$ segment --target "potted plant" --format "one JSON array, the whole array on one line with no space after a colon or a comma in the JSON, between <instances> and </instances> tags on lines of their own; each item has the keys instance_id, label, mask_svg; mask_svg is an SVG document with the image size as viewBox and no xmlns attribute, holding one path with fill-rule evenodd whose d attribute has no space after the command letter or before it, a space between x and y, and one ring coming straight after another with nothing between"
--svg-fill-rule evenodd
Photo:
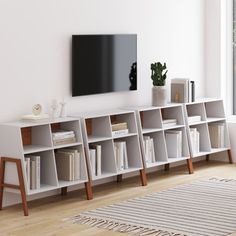
<instances>
[{"instance_id":1,"label":"potted plant","mask_svg":"<svg viewBox=\"0 0 236 236\"><path fill-rule=\"evenodd\" d=\"M168 70L166 68L166 63L163 64L163 66L160 62L156 62L151 64L151 78L153 82L152 95L152 100L153 106L163 106L167 104L167 93L165 85Z\"/></svg>"}]
</instances>

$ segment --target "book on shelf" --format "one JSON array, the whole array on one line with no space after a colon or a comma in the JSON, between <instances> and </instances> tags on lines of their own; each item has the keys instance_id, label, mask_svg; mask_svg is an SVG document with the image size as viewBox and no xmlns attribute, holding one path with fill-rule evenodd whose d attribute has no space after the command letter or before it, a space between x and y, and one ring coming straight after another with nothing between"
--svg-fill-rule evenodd
<instances>
[{"instance_id":1,"label":"book on shelf","mask_svg":"<svg viewBox=\"0 0 236 236\"><path fill-rule=\"evenodd\" d=\"M128 134L129 133L128 129L124 129L120 130L112 131L112 136L116 136Z\"/></svg>"},{"instance_id":2,"label":"book on shelf","mask_svg":"<svg viewBox=\"0 0 236 236\"><path fill-rule=\"evenodd\" d=\"M145 159L146 163L152 163L156 162L155 158L155 154L154 143L153 138L152 138L149 136L145 136L143 137L144 139L144 147Z\"/></svg>"},{"instance_id":3,"label":"book on shelf","mask_svg":"<svg viewBox=\"0 0 236 236\"><path fill-rule=\"evenodd\" d=\"M182 131L176 130L169 130L165 132L166 143L168 156L170 158L180 158L182 155Z\"/></svg>"},{"instance_id":4,"label":"book on shelf","mask_svg":"<svg viewBox=\"0 0 236 236\"><path fill-rule=\"evenodd\" d=\"M125 130L129 128L128 127L127 122L114 122L111 124L112 130L113 131Z\"/></svg>"},{"instance_id":5,"label":"book on shelf","mask_svg":"<svg viewBox=\"0 0 236 236\"><path fill-rule=\"evenodd\" d=\"M195 85L194 81L190 81L189 79L184 79L172 79L171 82L171 102L183 103L194 102L195 100Z\"/></svg>"},{"instance_id":6,"label":"book on shelf","mask_svg":"<svg viewBox=\"0 0 236 236\"><path fill-rule=\"evenodd\" d=\"M20 118L24 121L31 121L35 122L42 121L46 120L45 121L49 120L49 118L50 118L48 114L42 114L38 115L30 114L28 115L24 115Z\"/></svg>"},{"instance_id":7,"label":"book on shelf","mask_svg":"<svg viewBox=\"0 0 236 236\"><path fill-rule=\"evenodd\" d=\"M193 154L196 154L200 152L200 134L198 130L196 129L198 128L190 128L190 138L192 149Z\"/></svg>"},{"instance_id":8,"label":"book on shelf","mask_svg":"<svg viewBox=\"0 0 236 236\"><path fill-rule=\"evenodd\" d=\"M213 148L224 148L225 146L225 124L223 123L210 123L208 127L209 127L209 132L211 144L212 149Z\"/></svg>"},{"instance_id":9,"label":"book on shelf","mask_svg":"<svg viewBox=\"0 0 236 236\"><path fill-rule=\"evenodd\" d=\"M128 169L128 160L127 151L126 142L124 141L115 141L114 144L115 150L115 154L116 164L118 171L122 171L123 170Z\"/></svg>"},{"instance_id":10,"label":"book on shelf","mask_svg":"<svg viewBox=\"0 0 236 236\"><path fill-rule=\"evenodd\" d=\"M30 158L29 157L25 157L25 162L26 172L27 184L29 190L30 188Z\"/></svg>"},{"instance_id":11,"label":"book on shelf","mask_svg":"<svg viewBox=\"0 0 236 236\"><path fill-rule=\"evenodd\" d=\"M163 119L162 124L163 122L163 127L165 128L177 125L177 119Z\"/></svg>"},{"instance_id":12,"label":"book on shelf","mask_svg":"<svg viewBox=\"0 0 236 236\"><path fill-rule=\"evenodd\" d=\"M65 131L61 130L63 131L57 131L52 133L52 138L54 146L55 145L62 145L76 142L75 132L73 131Z\"/></svg>"},{"instance_id":13,"label":"book on shelf","mask_svg":"<svg viewBox=\"0 0 236 236\"><path fill-rule=\"evenodd\" d=\"M62 149L59 149L58 148L57 153L66 154L72 154L71 171L71 179L73 180L77 180L81 179L81 154L78 149L74 148L66 148Z\"/></svg>"},{"instance_id":14,"label":"book on shelf","mask_svg":"<svg viewBox=\"0 0 236 236\"><path fill-rule=\"evenodd\" d=\"M90 147L90 151L89 149L90 155L90 161L93 173L96 176L100 176L102 173L102 159L101 161L102 155L102 146L99 144L91 144Z\"/></svg>"},{"instance_id":15,"label":"book on shelf","mask_svg":"<svg viewBox=\"0 0 236 236\"><path fill-rule=\"evenodd\" d=\"M188 116L188 121L189 123L200 122L201 120L201 116L200 115L197 115L193 116Z\"/></svg>"}]
</instances>

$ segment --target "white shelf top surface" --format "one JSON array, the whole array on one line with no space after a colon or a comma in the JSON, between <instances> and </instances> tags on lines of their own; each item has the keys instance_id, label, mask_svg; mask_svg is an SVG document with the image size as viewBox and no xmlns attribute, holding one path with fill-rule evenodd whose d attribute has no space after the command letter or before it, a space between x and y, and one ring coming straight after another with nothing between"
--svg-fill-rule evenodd
<instances>
[{"instance_id":1,"label":"white shelf top surface","mask_svg":"<svg viewBox=\"0 0 236 236\"><path fill-rule=\"evenodd\" d=\"M214 97L216 98L211 97L213 98L197 98L194 102L186 103L184 104L188 105L201 103L212 102L218 101L222 101L222 99L220 98Z\"/></svg>"},{"instance_id":2,"label":"white shelf top surface","mask_svg":"<svg viewBox=\"0 0 236 236\"><path fill-rule=\"evenodd\" d=\"M112 135L112 138L115 139L129 137L133 136L137 136L139 134L135 133L127 133L129 134L124 134Z\"/></svg>"},{"instance_id":3,"label":"white shelf top surface","mask_svg":"<svg viewBox=\"0 0 236 236\"><path fill-rule=\"evenodd\" d=\"M91 112L84 112L74 113L70 115L73 117L82 117L86 119L92 118L96 118L101 117L115 115L119 115L131 113L135 112L131 110L117 109L112 109L110 110L95 111Z\"/></svg>"},{"instance_id":4,"label":"white shelf top surface","mask_svg":"<svg viewBox=\"0 0 236 236\"><path fill-rule=\"evenodd\" d=\"M24 154L26 154L40 152L51 150L54 148L52 147L43 146L37 145L24 145Z\"/></svg>"},{"instance_id":5,"label":"white shelf top surface","mask_svg":"<svg viewBox=\"0 0 236 236\"><path fill-rule=\"evenodd\" d=\"M210 117L207 117L207 122L212 122L223 121L227 119L225 118L211 117Z\"/></svg>"},{"instance_id":6,"label":"white shelf top surface","mask_svg":"<svg viewBox=\"0 0 236 236\"><path fill-rule=\"evenodd\" d=\"M34 120L30 121L24 120L20 120L11 122L3 123L1 124L6 125L13 126L21 128L28 127L43 125L45 125L49 124L65 122L74 121L78 120L78 118L72 117L68 117L64 118L51 118L39 120Z\"/></svg>"},{"instance_id":7,"label":"white shelf top surface","mask_svg":"<svg viewBox=\"0 0 236 236\"><path fill-rule=\"evenodd\" d=\"M163 130L163 128L143 128L142 131L143 134L150 133L159 132Z\"/></svg>"},{"instance_id":8,"label":"white shelf top surface","mask_svg":"<svg viewBox=\"0 0 236 236\"><path fill-rule=\"evenodd\" d=\"M88 136L88 142L90 143L104 141L111 140L112 138L113 137L109 137L95 136Z\"/></svg>"}]
</instances>

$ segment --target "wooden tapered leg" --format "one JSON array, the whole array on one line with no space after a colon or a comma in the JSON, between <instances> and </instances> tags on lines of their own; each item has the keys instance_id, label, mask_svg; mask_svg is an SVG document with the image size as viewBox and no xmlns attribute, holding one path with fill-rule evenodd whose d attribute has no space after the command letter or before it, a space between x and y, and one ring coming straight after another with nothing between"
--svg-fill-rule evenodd
<instances>
[{"instance_id":1,"label":"wooden tapered leg","mask_svg":"<svg viewBox=\"0 0 236 236\"><path fill-rule=\"evenodd\" d=\"M146 186L147 184L147 179L145 169L141 169L140 171L140 175L141 181L142 186Z\"/></svg>"},{"instance_id":2,"label":"wooden tapered leg","mask_svg":"<svg viewBox=\"0 0 236 236\"><path fill-rule=\"evenodd\" d=\"M231 165L233 163L232 156L230 148L229 150L227 150L229 162Z\"/></svg>"},{"instance_id":3,"label":"wooden tapered leg","mask_svg":"<svg viewBox=\"0 0 236 236\"><path fill-rule=\"evenodd\" d=\"M122 174L118 174L120 175L117 175L117 182L122 182Z\"/></svg>"},{"instance_id":4,"label":"wooden tapered leg","mask_svg":"<svg viewBox=\"0 0 236 236\"><path fill-rule=\"evenodd\" d=\"M91 182L89 181L85 183L86 194L87 196L87 200L89 200L93 199L93 195L92 191Z\"/></svg>"},{"instance_id":5,"label":"wooden tapered leg","mask_svg":"<svg viewBox=\"0 0 236 236\"><path fill-rule=\"evenodd\" d=\"M23 209L25 217L26 216L28 216L28 209L26 197L25 187L24 182L22 169L21 160L19 159L17 160L16 161L17 169L18 173L19 183L19 187L21 194Z\"/></svg>"},{"instance_id":6,"label":"wooden tapered leg","mask_svg":"<svg viewBox=\"0 0 236 236\"><path fill-rule=\"evenodd\" d=\"M188 159L187 158L187 163L189 174L193 174L193 169L192 158Z\"/></svg>"},{"instance_id":7,"label":"wooden tapered leg","mask_svg":"<svg viewBox=\"0 0 236 236\"><path fill-rule=\"evenodd\" d=\"M169 171L170 167L170 164L165 164L164 166L164 170L167 171Z\"/></svg>"},{"instance_id":8,"label":"wooden tapered leg","mask_svg":"<svg viewBox=\"0 0 236 236\"><path fill-rule=\"evenodd\" d=\"M210 155L208 153L206 156L206 161L209 161L210 159Z\"/></svg>"},{"instance_id":9,"label":"wooden tapered leg","mask_svg":"<svg viewBox=\"0 0 236 236\"><path fill-rule=\"evenodd\" d=\"M0 170L0 210L2 210L3 198L3 187L4 189L3 185L4 181L5 165L5 161L4 163L3 159L1 159Z\"/></svg>"},{"instance_id":10,"label":"wooden tapered leg","mask_svg":"<svg viewBox=\"0 0 236 236\"><path fill-rule=\"evenodd\" d=\"M61 187L61 196L66 196L67 194L67 187L63 187L62 189Z\"/></svg>"}]
</instances>

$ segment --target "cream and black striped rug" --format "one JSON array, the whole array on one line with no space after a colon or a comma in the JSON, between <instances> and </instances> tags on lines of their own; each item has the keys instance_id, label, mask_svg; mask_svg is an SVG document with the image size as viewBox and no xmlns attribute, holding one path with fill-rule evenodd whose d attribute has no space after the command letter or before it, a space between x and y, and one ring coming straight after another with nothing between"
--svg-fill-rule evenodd
<instances>
[{"instance_id":1,"label":"cream and black striped rug","mask_svg":"<svg viewBox=\"0 0 236 236\"><path fill-rule=\"evenodd\" d=\"M228 235L236 231L236 180L210 178L212 179L198 181L188 184L182 185L177 187L138 198L132 199L127 201L85 212L70 218L74 223L86 224L93 227L104 228L109 230L143 236L181 236L185 235L204 236L223 236Z\"/></svg>"}]
</instances>

